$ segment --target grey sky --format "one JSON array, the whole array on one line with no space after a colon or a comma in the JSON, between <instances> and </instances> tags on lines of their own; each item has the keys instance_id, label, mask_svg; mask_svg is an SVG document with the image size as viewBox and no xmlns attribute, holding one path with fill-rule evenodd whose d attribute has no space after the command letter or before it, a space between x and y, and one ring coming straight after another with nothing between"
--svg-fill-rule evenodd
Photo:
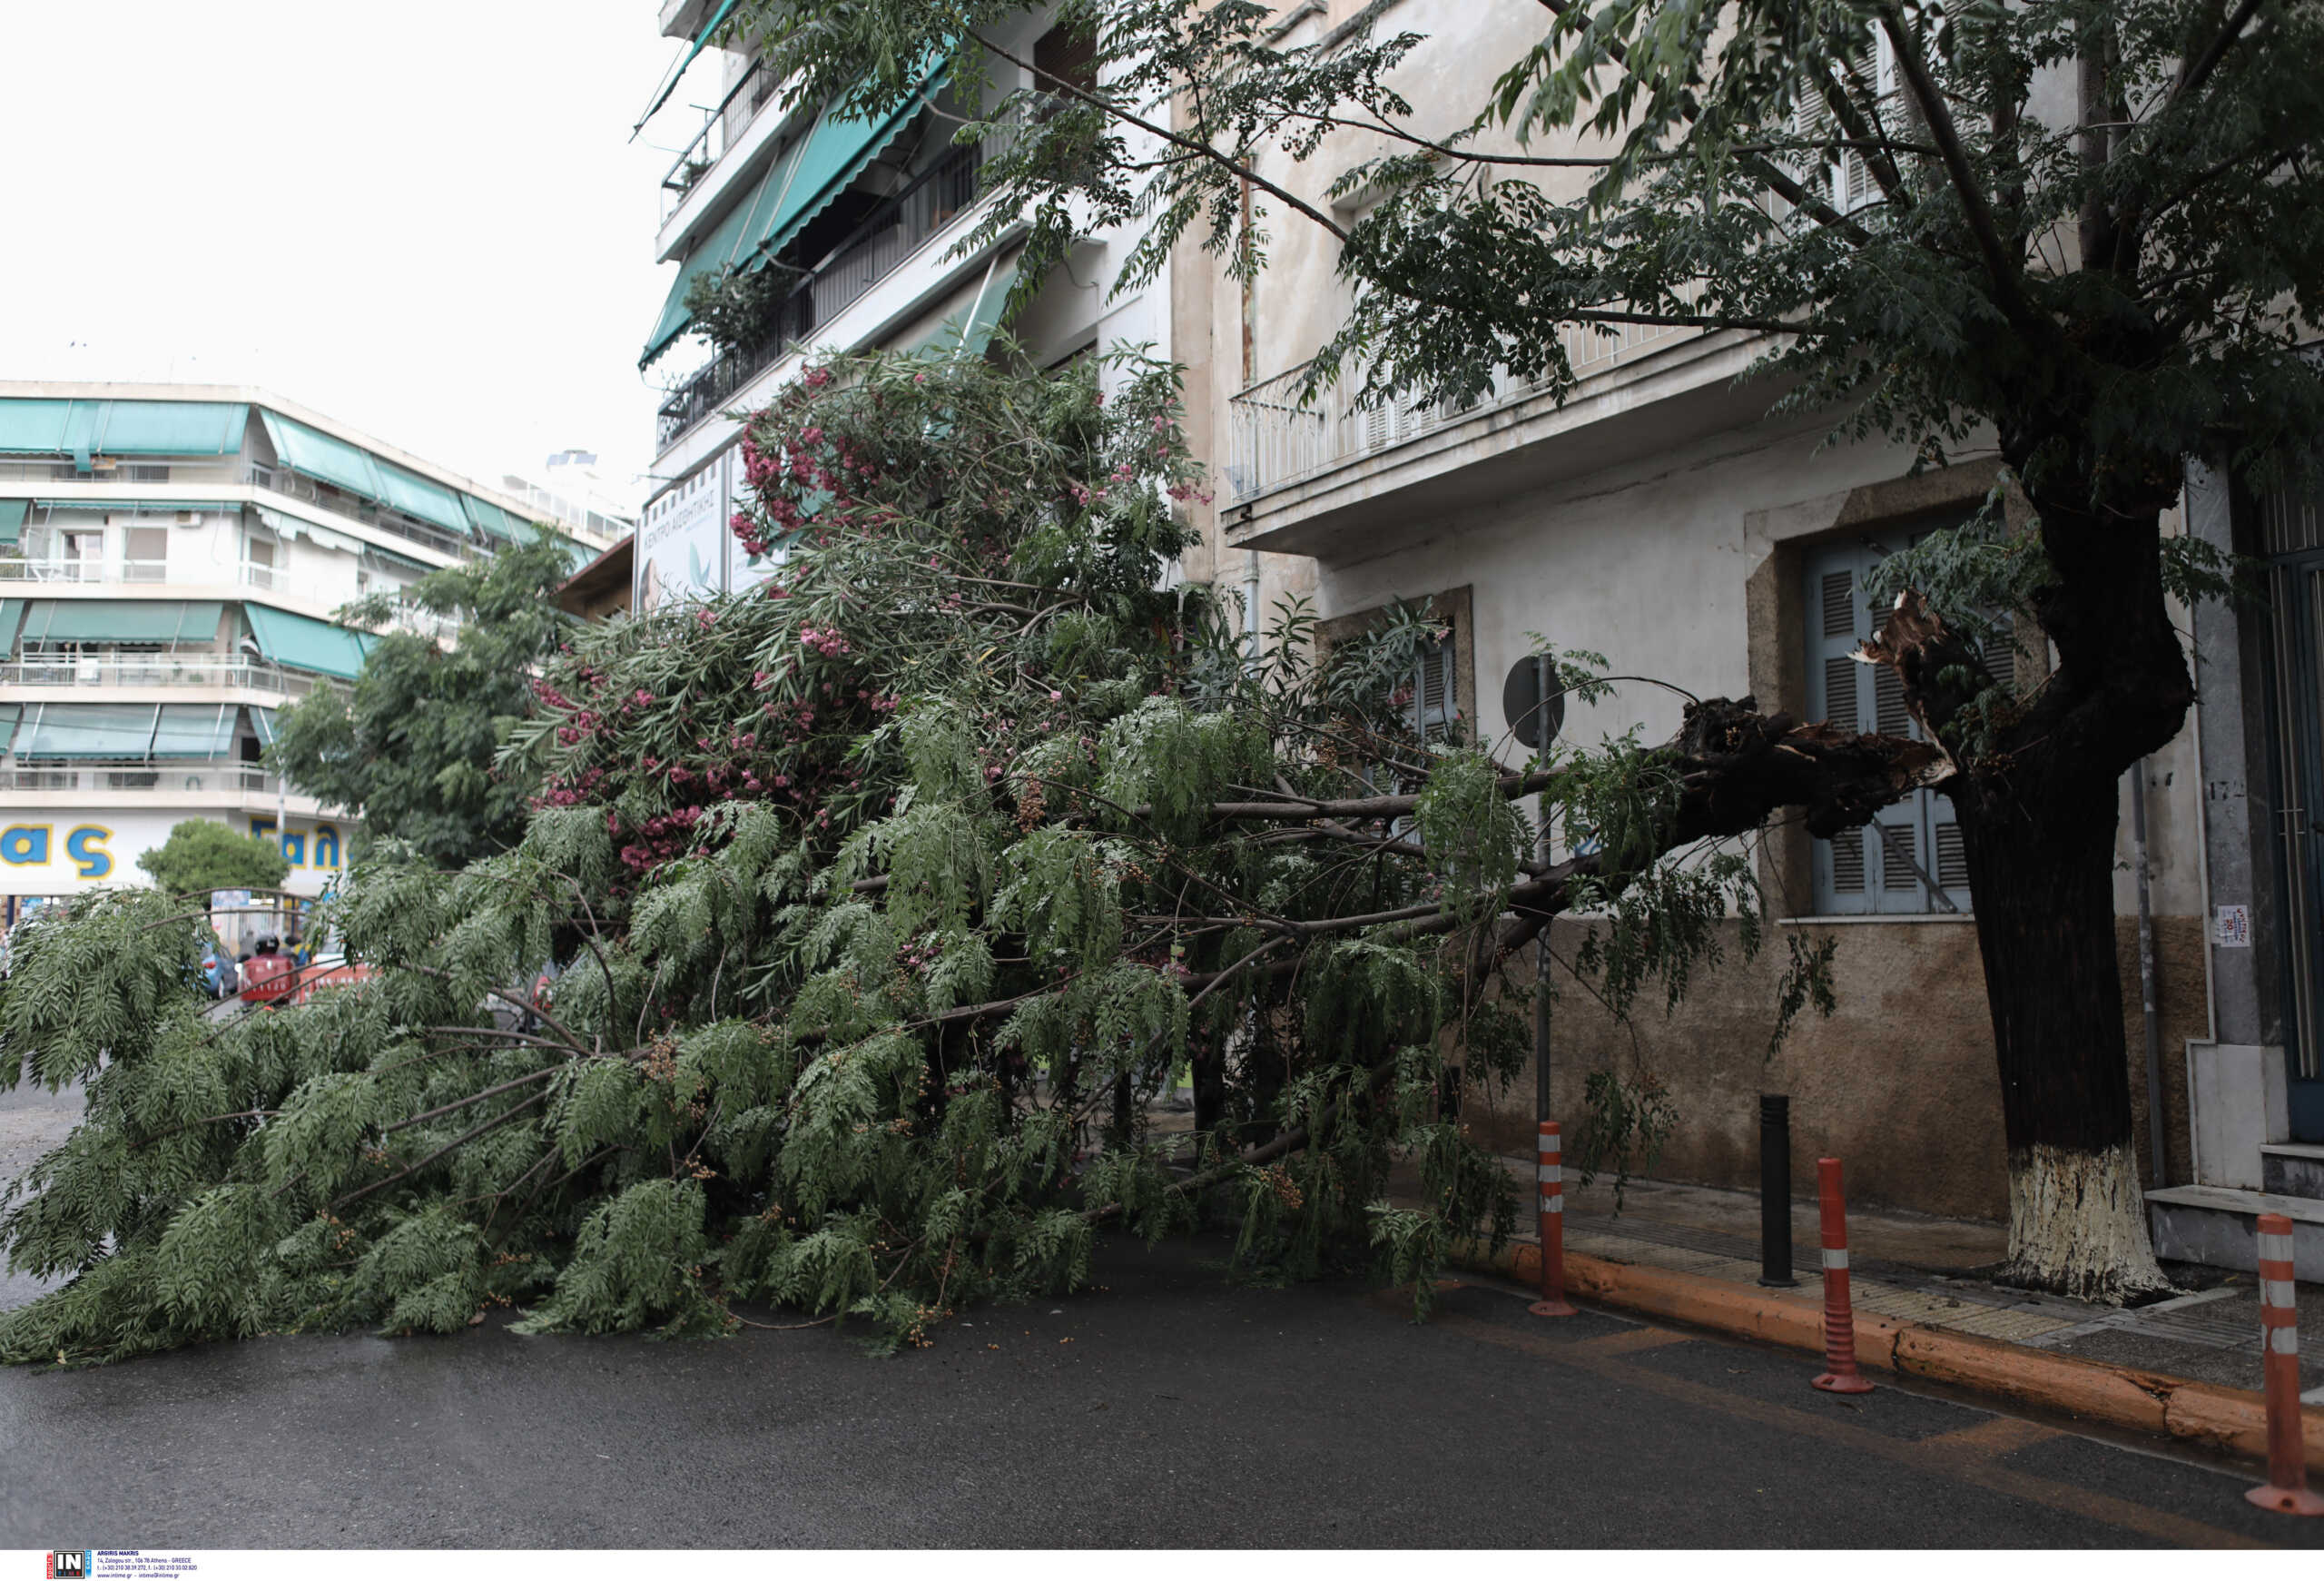
<instances>
[{"instance_id":1,"label":"grey sky","mask_svg":"<svg viewBox=\"0 0 2324 1581\"><path fill-rule=\"evenodd\" d=\"M658 179L700 117L684 104L715 89L706 61L636 144L625 140L679 46L656 35L654 0L399 0L385 6L300 0L110 0L104 5L0 0L0 143L12 176L0 228L0 377L199 380L259 384L439 462L487 478L538 469L547 452L572 445L597 450L609 477L641 473L650 462L654 397L634 368L671 273L651 261Z\"/></svg>"}]
</instances>

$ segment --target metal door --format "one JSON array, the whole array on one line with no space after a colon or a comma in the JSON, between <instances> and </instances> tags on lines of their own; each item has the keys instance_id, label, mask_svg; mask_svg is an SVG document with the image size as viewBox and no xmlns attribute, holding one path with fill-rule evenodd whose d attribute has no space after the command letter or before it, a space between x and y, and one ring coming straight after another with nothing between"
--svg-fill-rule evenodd
<instances>
[{"instance_id":1,"label":"metal door","mask_svg":"<svg viewBox=\"0 0 2324 1581\"><path fill-rule=\"evenodd\" d=\"M2319 541L2317 502L2279 496L2261 502L2263 535L2270 556L2269 587L2272 640L2271 746L2283 924L2279 931L2285 993L2284 1019L2290 1127L2294 1141L2324 1141L2324 541Z\"/></svg>"}]
</instances>

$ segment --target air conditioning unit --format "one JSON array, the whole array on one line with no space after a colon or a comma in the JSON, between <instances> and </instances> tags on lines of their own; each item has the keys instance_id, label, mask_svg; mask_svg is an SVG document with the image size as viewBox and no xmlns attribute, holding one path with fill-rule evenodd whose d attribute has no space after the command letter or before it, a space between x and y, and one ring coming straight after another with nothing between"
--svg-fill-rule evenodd
<instances>
[{"instance_id":1,"label":"air conditioning unit","mask_svg":"<svg viewBox=\"0 0 2324 1581\"><path fill-rule=\"evenodd\" d=\"M182 527L197 527L202 525L205 517L202 512L191 510L180 510L175 513L175 525Z\"/></svg>"}]
</instances>

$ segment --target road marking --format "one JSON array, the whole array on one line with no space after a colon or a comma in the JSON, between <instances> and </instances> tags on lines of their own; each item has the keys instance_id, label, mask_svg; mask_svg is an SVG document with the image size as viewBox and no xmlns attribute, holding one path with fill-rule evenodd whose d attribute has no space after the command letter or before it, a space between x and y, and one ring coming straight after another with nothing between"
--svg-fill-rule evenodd
<instances>
[{"instance_id":1,"label":"road marking","mask_svg":"<svg viewBox=\"0 0 2324 1581\"><path fill-rule=\"evenodd\" d=\"M1473 1339L1606 1376L1687 1404L1846 1447L1856 1452L1902 1464L1916 1471L1969 1484L2164 1542L2191 1547L2270 1548L2277 1545L1998 1464L1989 1449L1946 1448L1946 1435L1915 1442L1833 1419L1815 1412L1758 1401L1673 1377L1587 1348L1586 1343L1564 1343L1469 1318L1440 1312L1433 1324Z\"/></svg>"},{"instance_id":2,"label":"road marking","mask_svg":"<svg viewBox=\"0 0 2324 1581\"><path fill-rule=\"evenodd\" d=\"M1997 1457L2047 1440L2067 1436L2063 1430L2013 1418L1994 1417L1985 1421L1931 1437L1923 1442L1930 1446L1961 1449Z\"/></svg>"},{"instance_id":3,"label":"road marking","mask_svg":"<svg viewBox=\"0 0 2324 1581\"><path fill-rule=\"evenodd\" d=\"M1623 1355L1671 1345L1695 1342L1699 1336L1651 1328L1640 1329L1576 1341L1561 1346L1561 1349L1581 1350L1601 1356Z\"/></svg>"}]
</instances>

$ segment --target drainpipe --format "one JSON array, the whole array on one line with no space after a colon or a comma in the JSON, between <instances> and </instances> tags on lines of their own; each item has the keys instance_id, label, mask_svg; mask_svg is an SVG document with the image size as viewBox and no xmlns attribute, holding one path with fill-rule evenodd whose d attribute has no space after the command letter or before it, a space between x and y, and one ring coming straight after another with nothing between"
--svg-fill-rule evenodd
<instances>
[{"instance_id":1,"label":"drainpipe","mask_svg":"<svg viewBox=\"0 0 2324 1581\"><path fill-rule=\"evenodd\" d=\"M2137 898L2139 961L2147 1089L2146 1100L2152 1184L2158 1188L2167 1183L2162 1061L2155 947L2152 923L2145 787L2148 760L2142 757L2132 769L2132 809L2133 859Z\"/></svg>"},{"instance_id":2,"label":"drainpipe","mask_svg":"<svg viewBox=\"0 0 2324 1581\"><path fill-rule=\"evenodd\" d=\"M1244 619L1246 664L1255 667L1259 660L1261 626L1259 606L1261 578L1259 552L1246 549L1244 582Z\"/></svg>"}]
</instances>

